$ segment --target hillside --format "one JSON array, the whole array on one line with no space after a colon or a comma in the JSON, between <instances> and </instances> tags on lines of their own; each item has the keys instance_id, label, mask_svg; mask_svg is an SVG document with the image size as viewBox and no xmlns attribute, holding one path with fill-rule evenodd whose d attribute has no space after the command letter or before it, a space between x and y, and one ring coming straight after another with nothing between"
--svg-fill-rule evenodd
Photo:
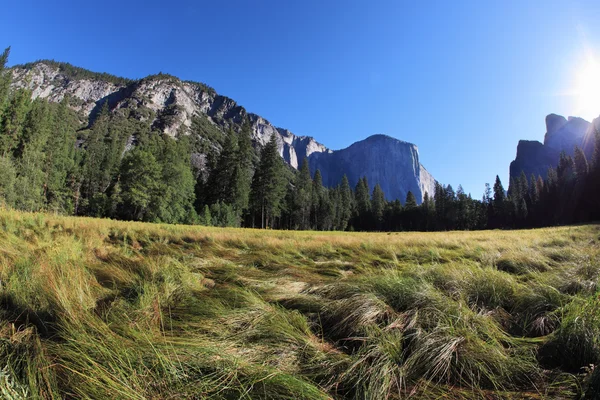
<instances>
[{"instance_id":1,"label":"hillside","mask_svg":"<svg viewBox=\"0 0 600 400\"><path fill-rule=\"evenodd\" d=\"M600 226L592 225L521 231L380 234L374 233L321 233L210 228L137 223L0 211L0 364L0 392L4 398L111 398L144 399L148 398L395 399L411 394L413 399L454 398L571 399L585 393L588 399L598 398L600 382L599 370L584 369L600 360L600 331L598 286Z\"/></svg>"},{"instance_id":2,"label":"hillside","mask_svg":"<svg viewBox=\"0 0 600 400\"><path fill-rule=\"evenodd\" d=\"M295 169L299 168L305 158L331 154L332 150L308 136L298 136L286 129L276 127L263 117L249 112L230 98L217 94L215 90L202 83L181 80L171 75L161 73L138 80L132 80L103 73L96 73L64 63L42 60L12 67L13 88L25 88L31 91L32 98L41 98L60 103L64 97L71 97L71 107L80 113L91 127L106 102L114 114L133 119L149 124L152 129L175 138L181 135L189 135L207 143L192 156L198 161L219 152L223 145L224 138L233 132L240 132L245 121L250 124L253 143L258 148L264 146L272 136L276 136L279 153L286 163ZM426 191L433 196L435 179L420 165L418 151L415 145L390 138L399 146L411 147L411 151L382 154L376 159L369 160L370 168L360 168L326 164L319 164L323 174L337 177L336 181L326 182L329 187L338 185L344 173L349 176L351 185L355 186L359 178L367 176L371 190L377 183L388 189L389 199L404 201L409 190L413 191L420 204ZM392 165L403 166L402 179L380 173ZM364 140L361 153L373 151ZM368 162L359 156L355 161L359 165L364 165ZM201 169L205 168L204 162L197 162L196 166ZM136 138L132 135L128 141L134 143ZM322 138L327 136L327 132L321 132ZM410 168L414 163L421 168ZM316 167L310 171L315 174Z\"/></svg>"}]
</instances>

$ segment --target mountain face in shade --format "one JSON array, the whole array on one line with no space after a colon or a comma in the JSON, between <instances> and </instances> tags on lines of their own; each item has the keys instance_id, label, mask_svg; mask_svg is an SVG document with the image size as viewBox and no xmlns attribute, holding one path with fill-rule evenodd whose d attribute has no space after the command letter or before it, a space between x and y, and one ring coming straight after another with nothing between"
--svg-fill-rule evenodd
<instances>
[{"instance_id":1,"label":"mountain face in shade","mask_svg":"<svg viewBox=\"0 0 600 400\"><path fill-rule=\"evenodd\" d=\"M221 148L219 141L205 132L216 130L220 136L240 130L244 121L250 122L254 147L262 147L275 134L281 157L293 168L299 168L304 158L308 158L313 173L318 168L322 173L325 186L335 186L340 182L343 175L347 175L351 184L355 185L360 177L366 176L372 189L376 182L380 184L388 199L399 199L403 202L409 189L420 203L426 190L432 195L435 181L419 162L417 146L387 136L376 135L338 151L333 151L309 136L298 136L286 129L276 127L259 115L249 113L232 99L217 94L215 90L201 83L184 81L166 74L153 75L139 80L132 80L92 72L63 63L51 61L41 61L12 68L12 88L24 88L30 90L33 98L39 97L58 103L68 95L71 107L80 113L82 120L90 126L106 103L112 113L128 118L134 118L151 125L153 129L174 137L181 135L199 135L202 140L208 143L207 152L213 151L218 152ZM207 154L193 154L192 160L198 169L204 169ZM201 133L195 128L199 125L203 126ZM132 136L128 143L136 143Z\"/></svg>"},{"instance_id":2,"label":"mountain face in shade","mask_svg":"<svg viewBox=\"0 0 600 400\"><path fill-rule=\"evenodd\" d=\"M385 135L373 135L346 148L341 150L330 152L313 153L309 158L311 172L320 169L325 185L332 186L340 182L344 174L347 175L350 185L354 186L362 176L366 176L371 190L378 182L388 199L400 199L403 203L409 190L413 192L418 203L422 202L425 192L433 196L435 181L426 169L420 164L417 146Z\"/></svg>"},{"instance_id":3,"label":"mountain face in shade","mask_svg":"<svg viewBox=\"0 0 600 400\"><path fill-rule=\"evenodd\" d=\"M551 114L546 117L546 133L543 142L522 140L518 142L516 159L510 164L510 177L520 177L522 170L528 178L532 174L546 178L549 167L557 168L561 151L572 156L576 146L582 149L589 160L593 156L596 129L600 131L600 118L591 123L577 117L566 118L555 114Z\"/></svg>"}]
</instances>

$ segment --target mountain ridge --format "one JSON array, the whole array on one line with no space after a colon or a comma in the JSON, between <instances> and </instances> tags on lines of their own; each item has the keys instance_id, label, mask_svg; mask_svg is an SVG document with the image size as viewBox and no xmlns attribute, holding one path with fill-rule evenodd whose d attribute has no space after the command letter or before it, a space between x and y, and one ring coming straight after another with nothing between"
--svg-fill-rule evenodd
<instances>
[{"instance_id":1,"label":"mountain ridge","mask_svg":"<svg viewBox=\"0 0 600 400\"><path fill-rule=\"evenodd\" d=\"M573 156L575 147L581 148L589 161L594 151L595 135L596 131L600 131L600 118L596 118L591 123L580 117L571 116L567 117L552 113L545 117L546 130L543 143L537 140L520 140L517 146L516 158L511 162L509 169L510 178L518 178L523 171L528 179L532 174L546 179L548 169L557 167L561 152L565 152L568 156Z\"/></svg>"},{"instance_id":2,"label":"mountain ridge","mask_svg":"<svg viewBox=\"0 0 600 400\"><path fill-rule=\"evenodd\" d=\"M304 158L309 158L312 174L319 162L310 160L330 158L332 154L346 151L357 143L368 144L380 136L396 141L398 146L416 149L416 145L386 135L376 134L340 150L331 150L311 136L296 135L288 129L274 126L266 119L257 114L251 113L231 98L218 94L212 87L200 82L184 81L172 75L159 73L135 80L104 73L99 73L52 60L42 60L31 63L12 66L13 87L30 89L33 98L41 97L58 103L68 94L73 100L70 105L88 119L88 126L92 124L95 117L106 102L112 112L152 123L153 127L172 137L190 133L196 118L205 118L207 123L226 134L230 130L239 131L243 121L250 121L254 146L264 146L272 135L276 135L280 155L293 169L299 169ZM419 168L412 168L412 174L402 174L404 181L390 180L389 174L381 174L376 171L362 171L372 185L378 183L384 188L388 188L387 198L398 198L403 201L408 190L412 190L420 204L426 191L432 195L435 181L420 163L417 151L386 153L386 157L401 156L410 158L394 165L399 166L419 165ZM342 177L322 170L323 175ZM426 179L421 183L421 171L425 171ZM209 144L218 151L218 144L213 141ZM325 183L333 187L339 181ZM372 158L372 162L381 163L378 159ZM351 171L352 176L359 172ZM388 181L380 180L387 176ZM351 178L351 184L357 183Z\"/></svg>"}]
</instances>

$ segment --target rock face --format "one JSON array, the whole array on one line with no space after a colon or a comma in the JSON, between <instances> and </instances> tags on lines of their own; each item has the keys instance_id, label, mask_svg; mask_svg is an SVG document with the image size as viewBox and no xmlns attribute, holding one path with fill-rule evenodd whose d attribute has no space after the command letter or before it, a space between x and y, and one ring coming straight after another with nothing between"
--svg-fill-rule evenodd
<instances>
[{"instance_id":1,"label":"rock face","mask_svg":"<svg viewBox=\"0 0 600 400\"><path fill-rule=\"evenodd\" d=\"M409 190L413 192L418 202L422 202L425 191L433 196L435 180L420 163L417 146L385 135L373 135L366 139L355 143L344 149L327 153L323 152L313 154L308 158L312 173L317 169L321 171L324 184L328 186L338 185L345 173L347 175L350 185L354 186L362 176L366 176L371 190L378 182L389 200L400 199L403 203Z\"/></svg>"},{"instance_id":2,"label":"rock face","mask_svg":"<svg viewBox=\"0 0 600 400\"><path fill-rule=\"evenodd\" d=\"M591 123L577 117L566 118L555 114L551 114L546 117L546 132L543 145L540 141L519 141L516 158L510 165L510 178L519 177L522 170L528 178L532 174L546 178L549 167L557 168L561 151L572 156L576 146L581 148L589 160L592 156L594 150L595 136L595 130L600 130L600 118Z\"/></svg>"},{"instance_id":3,"label":"rock face","mask_svg":"<svg viewBox=\"0 0 600 400\"><path fill-rule=\"evenodd\" d=\"M69 95L71 107L80 113L91 124L106 102L112 112L147 122L155 128L170 136L193 134L193 123L195 118L202 118L225 134L231 129L238 132L244 120L250 121L254 146L263 146L275 134L281 157L293 168L299 168L304 158L309 158L312 171L320 169L326 185L337 185L345 172L353 186L361 176L367 176L370 185L380 184L388 198L404 200L408 191L412 191L419 203L425 191L433 192L434 179L419 162L417 146L382 135L376 135L355 144L344 150L332 151L311 137L295 135L288 130L276 127L259 115L248 113L232 99L219 95L211 88L201 83L182 81L170 75L160 74L134 81L102 74L97 74L61 63L42 61L12 68L13 88L26 88L31 90L33 99L38 97L58 102ZM192 159L205 160L204 154L195 154Z\"/></svg>"}]
</instances>

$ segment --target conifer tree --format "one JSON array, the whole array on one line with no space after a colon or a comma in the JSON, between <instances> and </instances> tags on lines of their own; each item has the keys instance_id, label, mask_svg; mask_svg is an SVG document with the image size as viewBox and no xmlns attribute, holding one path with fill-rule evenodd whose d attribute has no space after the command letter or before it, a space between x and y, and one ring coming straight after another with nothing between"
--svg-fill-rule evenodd
<instances>
[{"instance_id":1,"label":"conifer tree","mask_svg":"<svg viewBox=\"0 0 600 400\"><path fill-rule=\"evenodd\" d=\"M412 191L408 191L405 202L404 207L405 209L410 210L414 209L418 206L417 205L416 199Z\"/></svg>"},{"instance_id":2,"label":"conifer tree","mask_svg":"<svg viewBox=\"0 0 600 400\"><path fill-rule=\"evenodd\" d=\"M373 216L375 220L376 229L380 230L382 226L383 222L383 216L386 205L385 196L381 187L378 182L374 188L372 194L371 202L372 206Z\"/></svg>"},{"instance_id":3,"label":"conifer tree","mask_svg":"<svg viewBox=\"0 0 600 400\"><path fill-rule=\"evenodd\" d=\"M344 174L341 181L340 190L340 198L339 196L340 204L340 208L339 215L340 213L339 225L338 229L342 230L346 229L352 216L353 204L352 190L351 190L347 176Z\"/></svg>"},{"instance_id":4,"label":"conifer tree","mask_svg":"<svg viewBox=\"0 0 600 400\"><path fill-rule=\"evenodd\" d=\"M80 163L76 159L82 157L82 152L75 149L77 120L73 111L69 109L69 98L65 97L59 104L55 106L51 116L51 133L46 141L45 154L45 162L43 168L45 178L43 184L47 205L50 210L68 213L75 212L74 198L80 190L81 178L79 172Z\"/></svg>"},{"instance_id":5,"label":"conifer tree","mask_svg":"<svg viewBox=\"0 0 600 400\"><path fill-rule=\"evenodd\" d=\"M247 120L242 127L241 131L238 135L236 161L232 179L233 184L232 197L231 201L235 212L239 218L248 209L253 170L253 161L255 153L252 147L251 136L251 129Z\"/></svg>"},{"instance_id":6,"label":"conifer tree","mask_svg":"<svg viewBox=\"0 0 600 400\"><path fill-rule=\"evenodd\" d=\"M494 228L498 228L503 226L507 222L506 219L507 215L506 210L506 196L504 188L498 175L497 174L493 189L492 212L490 224L490 227Z\"/></svg>"},{"instance_id":7,"label":"conifer tree","mask_svg":"<svg viewBox=\"0 0 600 400\"><path fill-rule=\"evenodd\" d=\"M0 55L0 126L2 126L3 113L4 109L8 96L11 79L11 74L7 71L5 71L6 64L10 53L10 47L7 47Z\"/></svg>"},{"instance_id":8,"label":"conifer tree","mask_svg":"<svg viewBox=\"0 0 600 400\"><path fill-rule=\"evenodd\" d=\"M322 182L322 178L321 173L318 168L315 172L312 183L311 198L311 205L312 223L313 229L321 229L322 217L321 213L322 209L321 210L324 194L324 188Z\"/></svg>"},{"instance_id":9,"label":"conifer tree","mask_svg":"<svg viewBox=\"0 0 600 400\"><path fill-rule=\"evenodd\" d=\"M139 149L134 149L126 154L122 161L120 172L122 192L122 201L120 214L126 219L145 221L152 221L150 211L156 198L162 195L160 191L161 169L155 158L150 152Z\"/></svg>"},{"instance_id":10,"label":"conifer tree","mask_svg":"<svg viewBox=\"0 0 600 400\"><path fill-rule=\"evenodd\" d=\"M2 123L0 126L0 155L4 157L10 156L16 151L17 147L20 142L25 119L29 109L31 93L24 89L19 89L12 93L3 114Z\"/></svg>"},{"instance_id":11,"label":"conifer tree","mask_svg":"<svg viewBox=\"0 0 600 400\"><path fill-rule=\"evenodd\" d=\"M230 131L226 138L214 168L210 172L207 182L206 204L215 204L218 202L229 202L233 201L233 183L234 171L236 167L237 161L238 142L234 132Z\"/></svg>"},{"instance_id":12,"label":"conifer tree","mask_svg":"<svg viewBox=\"0 0 600 400\"><path fill-rule=\"evenodd\" d=\"M310 229L310 220L312 205L312 199L313 183L310 172L307 158L305 158L299 172L296 177L294 201L295 216L295 225L299 227L302 230Z\"/></svg>"},{"instance_id":13,"label":"conifer tree","mask_svg":"<svg viewBox=\"0 0 600 400\"><path fill-rule=\"evenodd\" d=\"M355 188L356 214L356 228L360 230L365 230L369 229L370 221L371 206L371 202L367 178L364 177L359 179Z\"/></svg>"},{"instance_id":14,"label":"conifer tree","mask_svg":"<svg viewBox=\"0 0 600 400\"><path fill-rule=\"evenodd\" d=\"M0 156L0 206L4 206L13 207L15 202L15 189L16 173L12 158L8 157L4 157Z\"/></svg>"},{"instance_id":15,"label":"conifer tree","mask_svg":"<svg viewBox=\"0 0 600 400\"><path fill-rule=\"evenodd\" d=\"M163 222L172 223L182 223L193 221L195 212L194 208L195 194L194 190L195 180L191 168L189 142L184 136L176 141L168 137L164 137L164 148L157 160L161 167L161 176L159 188L161 195L157 198L152 211L154 218Z\"/></svg>"},{"instance_id":16,"label":"conifer tree","mask_svg":"<svg viewBox=\"0 0 600 400\"><path fill-rule=\"evenodd\" d=\"M44 149L50 133L48 102L37 100L33 102L32 107L27 115L24 123L23 134L17 150L18 155L17 162L17 170L18 174L15 187L16 207L23 210L32 211L38 211L43 207L45 202L43 189L44 177L43 167L45 163L45 158Z\"/></svg>"},{"instance_id":17,"label":"conifer tree","mask_svg":"<svg viewBox=\"0 0 600 400\"><path fill-rule=\"evenodd\" d=\"M589 165L586 157L582 149L576 146L574 152L574 160L575 170L576 176L578 181L584 182L589 172Z\"/></svg>"},{"instance_id":18,"label":"conifer tree","mask_svg":"<svg viewBox=\"0 0 600 400\"><path fill-rule=\"evenodd\" d=\"M253 210L260 220L262 228L271 227L274 223L274 219L280 215L282 207L282 201L286 192L286 181L283 172L284 167L283 161L279 155L276 135L272 135L270 141L266 144L262 150L259 165L253 177L250 196Z\"/></svg>"}]
</instances>

